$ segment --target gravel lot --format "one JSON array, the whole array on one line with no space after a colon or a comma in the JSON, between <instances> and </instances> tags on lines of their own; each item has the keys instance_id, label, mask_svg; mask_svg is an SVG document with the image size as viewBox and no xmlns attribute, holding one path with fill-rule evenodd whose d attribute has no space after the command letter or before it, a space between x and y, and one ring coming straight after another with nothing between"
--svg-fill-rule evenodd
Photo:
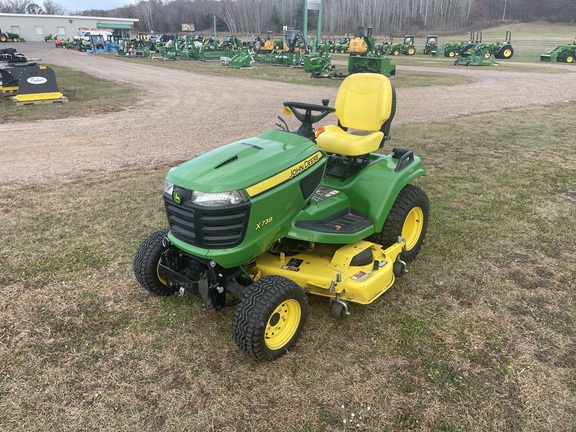
<instances>
[{"instance_id":1,"label":"gravel lot","mask_svg":"<svg viewBox=\"0 0 576 432\"><path fill-rule=\"evenodd\" d=\"M31 58L40 58L46 63L71 67L99 77L131 83L143 89L139 104L117 113L96 115L92 117L4 124L0 125L0 184L18 181L37 181L57 177L77 176L89 172L114 171L127 166L135 167L165 164L190 158L232 141L257 134L264 128L273 128L283 100L298 100L317 104L324 97L334 100L337 89L235 78L212 77L158 67L151 60L150 65L133 64L68 50L56 49L50 44L29 42L19 50ZM444 73L462 74L479 78L480 82L468 86L397 89L397 111L394 124L413 122L428 122L475 113L576 100L576 66L550 64L545 67L562 67L572 73L551 74L507 71L506 64L499 68L455 67ZM438 73L438 68L417 68ZM412 67L398 67L398 74L404 69L417 69Z\"/></svg>"}]
</instances>

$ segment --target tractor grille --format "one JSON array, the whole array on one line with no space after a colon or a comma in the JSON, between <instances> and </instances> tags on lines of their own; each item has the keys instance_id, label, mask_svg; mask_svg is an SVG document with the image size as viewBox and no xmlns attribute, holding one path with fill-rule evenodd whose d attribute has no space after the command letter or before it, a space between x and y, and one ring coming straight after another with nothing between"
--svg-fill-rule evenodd
<instances>
[{"instance_id":1,"label":"tractor grille","mask_svg":"<svg viewBox=\"0 0 576 432\"><path fill-rule=\"evenodd\" d=\"M177 238L191 245L203 248L222 249L237 246L243 241L249 216L250 204L249 202L234 205L218 207L208 207L196 205L187 200L183 200L180 204L176 204L169 195L164 195L165 205L168 220L172 234Z\"/></svg>"}]
</instances>

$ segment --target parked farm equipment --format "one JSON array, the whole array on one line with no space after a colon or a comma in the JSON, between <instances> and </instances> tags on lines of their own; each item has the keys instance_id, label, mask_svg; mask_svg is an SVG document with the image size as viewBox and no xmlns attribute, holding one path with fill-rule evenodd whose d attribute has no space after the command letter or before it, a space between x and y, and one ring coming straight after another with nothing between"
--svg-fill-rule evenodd
<instances>
[{"instance_id":1,"label":"parked farm equipment","mask_svg":"<svg viewBox=\"0 0 576 432\"><path fill-rule=\"evenodd\" d=\"M514 50L511 43L511 32L507 30L505 37L505 42L503 43L498 42L490 43L483 43L481 39L481 32L480 35L480 39L475 46L490 53L494 57L500 59L508 59L512 57L514 53Z\"/></svg>"},{"instance_id":2,"label":"parked farm equipment","mask_svg":"<svg viewBox=\"0 0 576 432\"><path fill-rule=\"evenodd\" d=\"M576 37L572 44L560 45L556 46L555 48L548 52L540 55L540 60L546 62L551 62L555 61L559 62L572 63L576 62Z\"/></svg>"},{"instance_id":3,"label":"parked farm equipment","mask_svg":"<svg viewBox=\"0 0 576 432\"><path fill-rule=\"evenodd\" d=\"M29 61L26 56L20 53L17 53L17 50L14 48L8 48L4 49L0 49L0 62L11 63L21 63Z\"/></svg>"},{"instance_id":4,"label":"parked farm equipment","mask_svg":"<svg viewBox=\"0 0 576 432\"><path fill-rule=\"evenodd\" d=\"M475 36L474 31L471 31L469 41L451 42L447 42L442 45L433 55L438 57L441 53L446 57L452 58L459 56L463 52L471 50L477 44L481 42L482 37L482 33L478 32Z\"/></svg>"},{"instance_id":5,"label":"parked farm equipment","mask_svg":"<svg viewBox=\"0 0 576 432\"><path fill-rule=\"evenodd\" d=\"M6 32L2 32L0 29L0 42L4 43L9 41L13 42L17 42L21 41L24 42L24 39L19 36L20 35L16 33Z\"/></svg>"},{"instance_id":6,"label":"parked farm equipment","mask_svg":"<svg viewBox=\"0 0 576 432\"><path fill-rule=\"evenodd\" d=\"M244 138L179 165L168 172L162 196L169 228L154 231L142 241L134 256L133 267L135 278L144 289L159 296L188 295L202 303L208 310L236 306L232 323L233 337L240 350L257 361L271 361L287 353L299 338L308 314L308 294L322 296L328 300L331 315L337 320L351 314L351 304L371 304L383 295L406 270L407 265L421 250L429 223L429 200L425 192L412 182L425 174L420 156L402 146L386 152L380 150L390 137L390 128L396 107L396 95L392 83L382 75L363 74L349 77L341 84L333 108L325 98L321 105L299 102L284 102L284 112L294 115L301 123L296 131L268 130L253 138ZM334 112L338 123L315 130L315 123ZM368 132L361 136L349 133L348 129Z\"/></svg>"},{"instance_id":7,"label":"parked farm equipment","mask_svg":"<svg viewBox=\"0 0 576 432\"><path fill-rule=\"evenodd\" d=\"M44 102L54 102L56 101L67 102L67 98L58 90L54 71L48 66L35 63L30 63L26 64L13 64L0 69L0 73L2 80L0 91L6 94L14 94L10 99L19 104L26 104Z\"/></svg>"},{"instance_id":8,"label":"parked farm equipment","mask_svg":"<svg viewBox=\"0 0 576 432\"><path fill-rule=\"evenodd\" d=\"M461 52L457 58L454 63L455 65L476 66L499 66L499 64L494 58L489 47L488 47L483 44L478 44L466 49Z\"/></svg>"},{"instance_id":9,"label":"parked farm equipment","mask_svg":"<svg viewBox=\"0 0 576 432\"><path fill-rule=\"evenodd\" d=\"M396 56L400 54L410 55L414 55L416 53L416 49L414 45L415 37L411 35L405 35L402 42L395 44L391 42L387 50L386 49L386 54Z\"/></svg>"},{"instance_id":10,"label":"parked farm equipment","mask_svg":"<svg viewBox=\"0 0 576 432\"><path fill-rule=\"evenodd\" d=\"M439 47L438 42L438 36L436 35L427 35L426 43L424 48L423 53L427 55L428 54L435 55L435 54Z\"/></svg>"},{"instance_id":11,"label":"parked farm equipment","mask_svg":"<svg viewBox=\"0 0 576 432\"><path fill-rule=\"evenodd\" d=\"M348 73L351 74L363 72L368 72L381 74L387 76L391 76L395 75L396 66L391 63L389 59L385 58L377 54L375 41L372 32L372 28L368 27L358 27L355 32L355 38L350 42L348 66Z\"/></svg>"},{"instance_id":12,"label":"parked farm equipment","mask_svg":"<svg viewBox=\"0 0 576 432\"><path fill-rule=\"evenodd\" d=\"M350 38L347 36L343 36L345 37L340 37L338 43L335 43L330 46L329 51L332 53L348 53L348 51L350 43Z\"/></svg>"},{"instance_id":13,"label":"parked farm equipment","mask_svg":"<svg viewBox=\"0 0 576 432\"><path fill-rule=\"evenodd\" d=\"M255 54L251 48L245 47L236 52L231 58L223 57L221 60L224 65L235 68L243 68L250 67L256 61Z\"/></svg>"},{"instance_id":14,"label":"parked farm equipment","mask_svg":"<svg viewBox=\"0 0 576 432\"><path fill-rule=\"evenodd\" d=\"M301 60L301 64L305 72L312 72L313 77L319 77L323 73L329 73L335 69L331 62L331 58L329 50L329 46L327 42L322 45L323 49L319 49L317 40L315 40L312 49L312 53L303 55Z\"/></svg>"}]
</instances>

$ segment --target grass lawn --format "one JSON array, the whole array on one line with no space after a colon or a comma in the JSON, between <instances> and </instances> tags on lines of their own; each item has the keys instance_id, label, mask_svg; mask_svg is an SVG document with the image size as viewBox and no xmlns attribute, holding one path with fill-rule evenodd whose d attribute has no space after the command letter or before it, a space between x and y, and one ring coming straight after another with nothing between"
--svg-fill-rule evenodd
<instances>
[{"instance_id":1,"label":"grass lawn","mask_svg":"<svg viewBox=\"0 0 576 432\"><path fill-rule=\"evenodd\" d=\"M118 112L134 104L138 98L139 90L134 87L93 77L83 72L60 66L50 65L55 73L58 90L68 98L68 103L29 105L17 106L7 98L1 97L0 102L0 123L66 118L73 116L81 116L86 117L97 114Z\"/></svg>"},{"instance_id":2,"label":"grass lawn","mask_svg":"<svg viewBox=\"0 0 576 432\"><path fill-rule=\"evenodd\" d=\"M367 306L352 306L352 317L341 322L330 318L328 300L311 296L310 317L294 350L273 363L258 364L238 352L231 335L232 310L206 311L189 297L156 298L139 288L132 274L132 257L140 241L151 232L166 225L161 194L166 169L143 169L35 184L0 186L0 291L0 423L5 430L263 431L422 430L448 431L481 430L570 431L576 429L575 309L576 267L576 190L573 103L478 115L432 124L393 126L391 146L405 145L421 156L429 174L417 182L430 196L432 215L425 248L406 274L379 301Z\"/></svg>"}]
</instances>

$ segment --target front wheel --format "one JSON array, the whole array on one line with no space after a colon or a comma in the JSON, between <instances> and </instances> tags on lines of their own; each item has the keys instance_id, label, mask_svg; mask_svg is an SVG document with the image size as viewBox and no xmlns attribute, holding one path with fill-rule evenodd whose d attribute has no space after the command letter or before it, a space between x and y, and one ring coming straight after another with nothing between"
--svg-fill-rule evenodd
<instances>
[{"instance_id":1,"label":"front wheel","mask_svg":"<svg viewBox=\"0 0 576 432\"><path fill-rule=\"evenodd\" d=\"M294 344L300 335L308 313L308 302L305 292L295 282L280 276L273 275L264 277L255 282L247 291L238 304L232 324L235 341L238 347L249 356L258 361L271 361L286 353Z\"/></svg>"},{"instance_id":2,"label":"front wheel","mask_svg":"<svg viewBox=\"0 0 576 432\"><path fill-rule=\"evenodd\" d=\"M397 242L399 235L406 240L406 246L404 251L400 255L402 260L408 262L415 258L423 245L428 224L430 207L429 200L424 191L408 183L399 194L391 209L380 233L373 234L369 239L386 247L388 247Z\"/></svg>"},{"instance_id":3,"label":"front wheel","mask_svg":"<svg viewBox=\"0 0 576 432\"><path fill-rule=\"evenodd\" d=\"M136 278L142 287L151 292L157 295L164 296L172 295L177 291L177 287L169 287L166 281L160 274L159 269L159 265L162 254L168 249L163 244L163 240L168 234L169 229L162 229L153 233L143 240L134 257L133 264L133 270Z\"/></svg>"}]
</instances>

